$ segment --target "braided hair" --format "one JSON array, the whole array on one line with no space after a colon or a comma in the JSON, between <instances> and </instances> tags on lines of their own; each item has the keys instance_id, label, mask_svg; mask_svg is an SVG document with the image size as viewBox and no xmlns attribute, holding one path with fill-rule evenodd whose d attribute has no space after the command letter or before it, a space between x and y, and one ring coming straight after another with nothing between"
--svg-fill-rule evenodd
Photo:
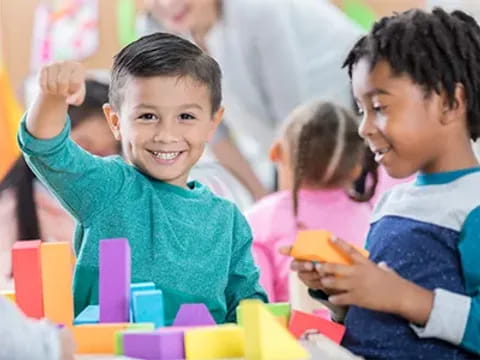
<instances>
[{"instance_id":1,"label":"braided hair","mask_svg":"<svg viewBox=\"0 0 480 360\"><path fill-rule=\"evenodd\" d=\"M302 186L334 187L344 183L351 175L355 167L363 162L366 150L365 144L357 133L358 121L355 116L346 110L329 102L316 101L299 107L291 114L285 133L288 146L291 150L294 176L292 195L293 199L293 212L296 219L298 215L298 192ZM356 201L368 201L373 195L377 177L376 168L368 168L373 174L373 188L368 191L369 196L365 196L361 198L351 197Z\"/></svg>"},{"instance_id":2,"label":"braided hair","mask_svg":"<svg viewBox=\"0 0 480 360\"><path fill-rule=\"evenodd\" d=\"M372 69L381 60L387 61L396 75L405 74L411 77L414 82L423 87L427 96L434 91L438 94L444 91L451 107L455 106L455 89L458 84L462 84L465 91L467 107L467 123L471 139L476 140L480 135L480 27L472 17L461 11L455 11L449 13L440 8L435 8L431 13L417 9L411 10L388 17L384 17L375 23L370 33L360 39L354 46L345 60L343 67L347 67L350 78L354 67L361 59L367 59Z\"/></svg>"}]
</instances>

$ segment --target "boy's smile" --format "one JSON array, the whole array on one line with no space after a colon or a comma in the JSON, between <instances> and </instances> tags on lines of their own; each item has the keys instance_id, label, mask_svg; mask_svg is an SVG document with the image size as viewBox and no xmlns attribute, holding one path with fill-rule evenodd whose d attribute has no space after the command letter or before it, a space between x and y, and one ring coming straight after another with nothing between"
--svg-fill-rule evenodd
<instances>
[{"instance_id":1,"label":"boy's smile","mask_svg":"<svg viewBox=\"0 0 480 360\"><path fill-rule=\"evenodd\" d=\"M222 117L223 109L212 115L210 90L190 77L156 76L152 77L130 77L126 83L124 93L124 100L118 114L107 106L106 113L116 137L121 140L124 153L127 160L149 176L178 186L185 187L189 172L193 165L198 161L204 150L205 144L209 141Z\"/></svg>"},{"instance_id":2,"label":"boy's smile","mask_svg":"<svg viewBox=\"0 0 480 360\"><path fill-rule=\"evenodd\" d=\"M468 143L468 134L465 121L461 119L461 109L449 107L445 100L444 96L433 91L428 95L420 85L413 82L409 76L402 74L394 75L387 61L379 61L372 70L368 59L362 59L353 67L352 78L352 85L355 98L363 118L359 130L360 135L368 142L371 151L375 153L375 159L385 167L391 176L398 178L407 177L419 171L428 172L436 172L447 171L455 167L458 159L455 154L462 141Z\"/></svg>"}]
</instances>

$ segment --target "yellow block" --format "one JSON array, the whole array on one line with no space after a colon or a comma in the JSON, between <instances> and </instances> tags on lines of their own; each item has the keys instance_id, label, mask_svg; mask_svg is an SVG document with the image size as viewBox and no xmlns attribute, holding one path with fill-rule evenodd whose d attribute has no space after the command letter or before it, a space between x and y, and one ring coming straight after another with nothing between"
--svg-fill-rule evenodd
<instances>
[{"instance_id":1,"label":"yellow block","mask_svg":"<svg viewBox=\"0 0 480 360\"><path fill-rule=\"evenodd\" d=\"M77 325L72 328L73 334L76 342L78 354L115 354L116 334L118 332L127 329L129 323L122 323L118 324L110 323L102 323L104 324L99 324Z\"/></svg>"},{"instance_id":2,"label":"yellow block","mask_svg":"<svg viewBox=\"0 0 480 360\"><path fill-rule=\"evenodd\" d=\"M51 321L59 324L72 325L74 317L73 305L72 282L72 262L73 258L70 243L64 242L56 242L54 243L42 243L41 248L41 267L43 290L43 300L45 317Z\"/></svg>"},{"instance_id":3,"label":"yellow block","mask_svg":"<svg viewBox=\"0 0 480 360\"><path fill-rule=\"evenodd\" d=\"M332 234L323 230L310 230L306 231L300 231L290 253L291 256L298 260L324 262L348 265L352 265L352 260L333 244L330 240L332 238ZM365 249L357 248L358 251L362 253L364 256L368 257L369 253Z\"/></svg>"},{"instance_id":4,"label":"yellow block","mask_svg":"<svg viewBox=\"0 0 480 360\"><path fill-rule=\"evenodd\" d=\"M286 316L277 316L275 317L276 319L283 327L288 328L288 320Z\"/></svg>"},{"instance_id":5,"label":"yellow block","mask_svg":"<svg viewBox=\"0 0 480 360\"><path fill-rule=\"evenodd\" d=\"M213 326L193 329L185 331L185 352L187 360L206 360L232 358L242 358L244 355L244 330L237 325L227 325Z\"/></svg>"},{"instance_id":6,"label":"yellow block","mask_svg":"<svg viewBox=\"0 0 480 360\"><path fill-rule=\"evenodd\" d=\"M15 303L16 302L15 297L15 292L12 290L2 290L1 292L0 290L0 295L1 295L7 298L13 302Z\"/></svg>"},{"instance_id":7,"label":"yellow block","mask_svg":"<svg viewBox=\"0 0 480 360\"><path fill-rule=\"evenodd\" d=\"M243 324L245 332L245 359L250 360L295 360L308 359L309 355L307 352L288 331L268 310L262 302L255 300L246 300L241 302L243 320Z\"/></svg>"}]
</instances>

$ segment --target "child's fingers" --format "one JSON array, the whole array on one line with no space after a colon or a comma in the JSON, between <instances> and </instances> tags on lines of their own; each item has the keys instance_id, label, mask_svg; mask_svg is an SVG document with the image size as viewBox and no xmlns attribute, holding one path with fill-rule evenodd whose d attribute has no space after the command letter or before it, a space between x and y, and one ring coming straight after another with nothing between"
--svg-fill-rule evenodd
<instances>
[{"instance_id":1,"label":"child's fingers","mask_svg":"<svg viewBox=\"0 0 480 360\"><path fill-rule=\"evenodd\" d=\"M283 246L279 248L278 251L279 254L289 256L291 252L292 247L290 246Z\"/></svg>"},{"instance_id":2,"label":"child's fingers","mask_svg":"<svg viewBox=\"0 0 480 360\"><path fill-rule=\"evenodd\" d=\"M322 264L317 264L315 268L316 270L321 276L332 275L344 277L349 276L353 274L355 269L351 266L339 264L329 263L324 263Z\"/></svg>"},{"instance_id":3,"label":"child's fingers","mask_svg":"<svg viewBox=\"0 0 480 360\"><path fill-rule=\"evenodd\" d=\"M368 262L368 259L356 249L353 246L339 238L332 238L331 241L335 246L339 249L352 260L357 263L364 263Z\"/></svg>"},{"instance_id":4,"label":"child's fingers","mask_svg":"<svg viewBox=\"0 0 480 360\"><path fill-rule=\"evenodd\" d=\"M46 70L47 74L47 91L51 94L56 95L58 94L57 87L58 82L57 80L59 68L59 64L54 64L49 66L48 66Z\"/></svg>"},{"instance_id":5,"label":"child's fingers","mask_svg":"<svg viewBox=\"0 0 480 360\"><path fill-rule=\"evenodd\" d=\"M48 91L48 69L44 67L44 68L41 69L40 74L39 82L41 91L45 92Z\"/></svg>"},{"instance_id":6,"label":"child's fingers","mask_svg":"<svg viewBox=\"0 0 480 360\"><path fill-rule=\"evenodd\" d=\"M341 277L333 276L328 276L321 279L321 281L322 287L330 289L334 291L335 292L342 292L350 290L351 286L350 281L347 279Z\"/></svg>"},{"instance_id":7,"label":"child's fingers","mask_svg":"<svg viewBox=\"0 0 480 360\"><path fill-rule=\"evenodd\" d=\"M295 260L291 264L291 270L296 271L308 271L312 272L314 269L314 265L312 262L308 262Z\"/></svg>"},{"instance_id":8,"label":"child's fingers","mask_svg":"<svg viewBox=\"0 0 480 360\"><path fill-rule=\"evenodd\" d=\"M59 68L57 75L57 94L63 97L67 97L70 95L69 91L72 73L73 72L73 68L67 64L63 63Z\"/></svg>"},{"instance_id":9,"label":"child's fingers","mask_svg":"<svg viewBox=\"0 0 480 360\"><path fill-rule=\"evenodd\" d=\"M328 297L329 302L335 305L342 306L352 305L352 298L351 293L347 292L336 294Z\"/></svg>"}]
</instances>

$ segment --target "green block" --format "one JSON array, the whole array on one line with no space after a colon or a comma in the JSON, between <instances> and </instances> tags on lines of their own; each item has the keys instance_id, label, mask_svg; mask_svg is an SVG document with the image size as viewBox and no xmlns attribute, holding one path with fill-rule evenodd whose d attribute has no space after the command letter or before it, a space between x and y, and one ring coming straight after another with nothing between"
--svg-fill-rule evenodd
<instances>
[{"instance_id":1,"label":"green block","mask_svg":"<svg viewBox=\"0 0 480 360\"><path fill-rule=\"evenodd\" d=\"M265 305L270 312L276 317L286 317L288 323L290 316L291 312L291 308L289 303L267 303L269 304L265 304ZM237 324L241 326L243 321L242 318L241 307L237 306L236 312L237 320Z\"/></svg>"},{"instance_id":2,"label":"green block","mask_svg":"<svg viewBox=\"0 0 480 360\"><path fill-rule=\"evenodd\" d=\"M123 355L123 335L128 332L135 332L154 331L156 326L152 323L132 323L127 326L126 330L117 332L115 335L115 355Z\"/></svg>"},{"instance_id":3,"label":"green block","mask_svg":"<svg viewBox=\"0 0 480 360\"><path fill-rule=\"evenodd\" d=\"M372 9L361 0L343 0L343 9L346 15L351 19L361 26L365 30L369 31L376 20L376 16Z\"/></svg>"}]
</instances>

